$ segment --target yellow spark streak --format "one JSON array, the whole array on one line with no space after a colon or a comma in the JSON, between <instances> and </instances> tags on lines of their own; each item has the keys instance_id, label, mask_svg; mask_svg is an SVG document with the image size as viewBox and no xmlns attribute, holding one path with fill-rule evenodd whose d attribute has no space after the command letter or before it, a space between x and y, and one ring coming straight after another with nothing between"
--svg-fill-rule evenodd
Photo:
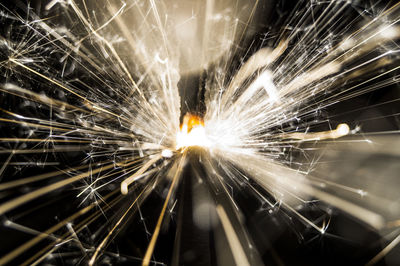
<instances>
[{"instance_id":1,"label":"yellow spark streak","mask_svg":"<svg viewBox=\"0 0 400 266\"><path fill-rule=\"evenodd\" d=\"M331 62L322 66L316 67L315 68L300 75L295 78L289 83L282 88L279 92L280 96L283 96L288 94L305 86L323 78L336 73L340 70L341 66L341 64L335 62Z\"/></svg>"},{"instance_id":2,"label":"yellow spark streak","mask_svg":"<svg viewBox=\"0 0 400 266\"><path fill-rule=\"evenodd\" d=\"M6 89L0 89L0 91L16 96L32 101L36 101L53 107L56 106L61 109L68 108L72 109L72 110L81 112L90 113L89 111L72 105L62 101L51 98L45 95L40 94L26 89L21 88L13 84L5 84L3 87ZM26 94L32 97L33 99L27 97L17 93L21 93Z\"/></svg>"},{"instance_id":3,"label":"yellow spark streak","mask_svg":"<svg viewBox=\"0 0 400 266\"><path fill-rule=\"evenodd\" d=\"M70 3L75 12L82 21L91 31L96 37L100 40L105 43L105 44L126 74L131 82L134 88L139 94L143 99L146 105L152 112L155 117L167 128L164 121L159 117L157 113L154 109L149 103L141 89L138 87L131 74L125 65L112 45L104 38L96 32L95 31L92 26L85 18L85 17L76 5L74 1L70 0ZM97 107L92 103L87 100L94 108L98 108L100 107ZM117 117L121 117L110 112L107 112ZM101 110L105 110L101 108L99 109Z\"/></svg>"},{"instance_id":4,"label":"yellow spark streak","mask_svg":"<svg viewBox=\"0 0 400 266\"><path fill-rule=\"evenodd\" d=\"M15 153L11 153L3 164L3 165L0 169L0 179L1 181L1 176L4 171L9 164L14 154Z\"/></svg>"},{"instance_id":5,"label":"yellow spark streak","mask_svg":"<svg viewBox=\"0 0 400 266\"><path fill-rule=\"evenodd\" d=\"M202 45L203 49L201 49L201 67L204 69L208 68L207 67L207 63L205 59L205 53L207 50L207 45L209 41L209 35L211 25L210 24L211 19L213 14L214 4L214 0L206 0L205 9L205 22L204 26L203 33Z\"/></svg>"},{"instance_id":6,"label":"yellow spark streak","mask_svg":"<svg viewBox=\"0 0 400 266\"><path fill-rule=\"evenodd\" d=\"M136 41L132 36L131 30L129 29L125 23L125 21L121 19L121 16L114 17L116 18L114 19L118 26L118 29L122 31L123 36L127 39L127 44L131 47L131 51L135 54L135 56L140 58L140 65L144 67L145 69L145 73L147 73L150 71L149 66L150 65L146 64L142 63L146 61L143 54L138 52L139 50L137 46ZM109 11L111 14L115 14L118 10L114 7L113 3L109 3L108 7ZM150 74L150 79L151 77L154 81L154 76ZM135 58L131 58L132 62L136 61ZM144 23L148 22L144 20Z\"/></svg>"},{"instance_id":7,"label":"yellow spark streak","mask_svg":"<svg viewBox=\"0 0 400 266\"><path fill-rule=\"evenodd\" d=\"M124 196L125 195L128 193L128 186L135 181L149 168L155 163L162 158L162 154L158 154L147 162L134 174L128 178L121 182L121 192Z\"/></svg>"},{"instance_id":8,"label":"yellow spark streak","mask_svg":"<svg viewBox=\"0 0 400 266\"><path fill-rule=\"evenodd\" d=\"M30 13L32 16L40 26L48 33L67 47L69 48L69 51L74 53L87 62L92 66L96 68L96 69L100 74L103 70L102 67L97 64L89 57L85 54L80 51L83 50L89 54L88 50L83 47L76 49L77 47L66 40L67 39L56 32L56 31L45 23L43 22L44 20L39 18L37 15L32 12L31 13ZM76 60L77 63L81 65L84 69L103 84L103 85L119 95L125 98L125 95L122 95L101 78L99 78L97 74L90 70L83 64L80 63L79 60ZM53 42L49 39L48 40L49 42ZM61 49L60 47L56 45L56 47L60 48ZM70 53L68 52L67 52L63 49L66 53Z\"/></svg>"},{"instance_id":9,"label":"yellow spark streak","mask_svg":"<svg viewBox=\"0 0 400 266\"><path fill-rule=\"evenodd\" d=\"M107 26L122 13L126 5L126 3L122 3L122 5L120 9L114 13L110 19L101 26L94 30L84 37L79 40L75 45L79 45L81 43L86 39L92 34L97 34L97 32L98 32ZM85 6L86 8L86 3Z\"/></svg>"},{"instance_id":10,"label":"yellow spark streak","mask_svg":"<svg viewBox=\"0 0 400 266\"><path fill-rule=\"evenodd\" d=\"M77 151L81 151L86 150L92 148L89 146L69 146L64 145L60 146L56 146L55 148L51 148L47 149L48 148L38 149L17 149L13 150L9 149L5 150L0 150L0 154L8 153L13 154L25 154L44 153L60 152Z\"/></svg>"},{"instance_id":11,"label":"yellow spark streak","mask_svg":"<svg viewBox=\"0 0 400 266\"><path fill-rule=\"evenodd\" d=\"M93 265L100 251L104 246L115 230L120 224L124 219L125 217L133 207L138 200L142 195L148 188L148 186L146 186L136 198L125 212L114 226L108 233L107 235L96 249L95 253L93 255L90 260L88 264L91 265Z\"/></svg>"},{"instance_id":12,"label":"yellow spark streak","mask_svg":"<svg viewBox=\"0 0 400 266\"><path fill-rule=\"evenodd\" d=\"M242 31L241 36L239 38L237 43L241 43L242 40L246 32L248 26L253 18L257 7L259 2L259 0L256 0L256 1L253 6L251 11L250 16L249 16L244 28ZM233 54L235 54L238 47L237 45L235 49L233 52Z\"/></svg>"},{"instance_id":13,"label":"yellow spark streak","mask_svg":"<svg viewBox=\"0 0 400 266\"><path fill-rule=\"evenodd\" d=\"M227 239L235 261L237 266L250 266L250 264L246 256L242 246L234 229L225 211L221 205L218 205L216 208L217 213L224 229Z\"/></svg>"},{"instance_id":14,"label":"yellow spark streak","mask_svg":"<svg viewBox=\"0 0 400 266\"><path fill-rule=\"evenodd\" d=\"M113 135L116 135L129 138L133 137L132 133L128 134L119 132L112 131L112 130L95 125L90 128L92 129L87 129L87 127L80 127L73 125L66 124L58 122L51 121L39 119L38 118L26 117L0 108L0 110L8 114L21 119L29 119L37 121L41 123L50 123L51 126L44 125L27 122L23 121L0 118L0 121L20 124L24 125L35 126L41 128L48 128L52 131L58 130L60 131L69 132L75 130L79 130L77 131L84 132L93 134L104 133L109 133ZM68 128L55 127L51 124L59 125L58 126L66 127Z\"/></svg>"},{"instance_id":15,"label":"yellow spark streak","mask_svg":"<svg viewBox=\"0 0 400 266\"><path fill-rule=\"evenodd\" d=\"M334 95L328 97L323 99L323 101L327 102L329 100L337 98L338 96L346 93L353 90L358 87L362 86L369 83L370 82L390 73L397 70L398 69L400 69L400 66L394 68L384 72L371 78L364 81L353 86ZM298 111L301 112L305 111L305 110L310 107L305 107L301 109ZM322 102L322 101L315 103L318 104ZM365 91L362 92L365 93ZM343 100L342 98L341 100Z\"/></svg>"},{"instance_id":16,"label":"yellow spark streak","mask_svg":"<svg viewBox=\"0 0 400 266\"><path fill-rule=\"evenodd\" d=\"M149 75L151 70L152 70L152 65L147 64L143 63L146 62L146 58L144 53L139 52L139 50L137 47L136 41L132 36L132 34L130 30L125 23L121 18L121 16L116 16L115 20L118 26L118 29L121 30L124 37L127 41L126 43L131 47L131 50L136 57L137 58L139 58L140 65L144 68L144 72L143 76L147 76L151 79L154 84L157 84L156 77L158 75ZM110 2L108 7L111 14L115 14L117 11L113 4L111 3ZM146 17L141 11L141 9L138 10L141 15L146 26L150 27L150 26L146 24L148 23L146 19L144 18ZM131 61L134 62L138 60L136 59L135 59L132 55ZM136 85L139 86L140 84L140 80ZM132 91L129 95L129 97L132 93ZM125 11L121 12L124 13Z\"/></svg>"},{"instance_id":17,"label":"yellow spark streak","mask_svg":"<svg viewBox=\"0 0 400 266\"><path fill-rule=\"evenodd\" d=\"M384 218L380 215L364 208L349 202L345 200L322 191L315 188L302 188L305 192L318 198L348 213L366 223L378 230L383 228L384 224Z\"/></svg>"},{"instance_id":18,"label":"yellow spark streak","mask_svg":"<svg viewBox=\"0 0 400 266\"><path fill-rule=\"evenodd\" d=\"M325 232L323 227L319 227L314 223L301 214L289 205L284 202L280 202L284 207L288 209L296 215L307 224L314 228L315 229L322 234Z\"/></svg>"},{"instance_id":19,"label":"yellow spark streak","mask_svg":"<svg viewBox=\"0 0 400 266\"><path fill-rule=\"evenodd\" d=\"M394 247L400 243L400 234L390 243L380 252L365 265L368 266L374 265L380 260L388 254Z\"/></svg>"},{"instance_id":20,"label":"yellow spark streak","mask_svg":"<svg viewBox=\"0 0 400 266\"><path fill-rule=\"evenodd\" d=\"M89 165L82 165L82 166L71 168L73 169L67 169L55 171L47 173L29 177L8 182L2 183L0 183L0 191L4 190L21 185L22 185L38 181L52 177L70 172L70 171L74 171L89 167L87 166ZM112 160L108 160L106 161L100 162L95 165L100 165L108 163L113 162Z\"/></svg>"},{"instance_id":21,"label":"yellow spark streak","mask_svg":"<svg viewBox=\"0 0 400 266\"><path fill-rule=\"evenodd\" d=\"M9 58L9 61L12 62L17 65L24 68L25 69L46 80L54 84L71 93L80 98L86 102L92 103L90 102L84 97L72 90L58 82L44 75L25 65L19 62L15 59L13 58Z\"/></svg>"},{"instance_id":22,"label":"yellow spark streak","mask_svg":"<svg viewBox=\"0 0 400 266\"><path fill-rule=\"evenodd\" d=\"M105 203L105 201L108 197L109 195L114 194L120 190L114 190L103 198L104 204L103 210L97 210L92 214L77 224L75 227L76 232L78 233L88 226L89 225L94 221L103 215L103 211L105 209L109 209L115 205L117 203L124 197L120 196L119 196L111 201L112 202ZM42 253L49 249L51 249L52 252L57 249L62 246L60 245L53 246L58 243L57 241L50 244L46 247L44 248L29 259L25 261L22 265L34 265L32 262L34 260ZM70 234L69 232L68 232L61 236L61 238L65 241L67 241ZM44 256L41 256L37 261L36 259L35 264L36 264L45 258L46 254L52 253L51 252L47 252ZM94 201L95 206L99 206Z\"/></svg>"},{"instance_id":23,"label":"yellow spark streak","mask_svg":"<svg viewBox=\"0 0 400 266\"><path fill-rule=\"evenodd\" d=\"M182 156L175 174L174 176L171 184L166 198L156 226L153 235L149 244L142 263L143 266L148 266L150 262L150 259L153 253L154 248L160 231L163 219L171 196L181 172L186 159L186 151Z\"/></svg>"},{"instance_id":24,"label":"yellow spark streak","mask_svg":"<svg viewBox=\"0 0 400 266\"><path fill-rule=\"evenodd\" d=\"M42 125L28 122L16 120L1 118L0 117L0 121L6 122L19 124L33 127L44 128L52 130L53 130L63 131L68 132L72 130L68 129L57 127Z\"/></svg>"},{"instance_id":25,"label":"yellow spark streak","mask_svg":"<svg viewBox=\"0 0 400 266\"><path fill-rule=\"evenodd\" d=\"M258 76L256 80L254 80L251 84L239 97L231 106L227 113L232 112L231 108L232 109L245 105L255 94L260 88L264 88L267 93L269 97L269 101L272 102L279 102L279 93L274 83L273 82L273 77L271 72L267 70L266 70Z\"/></svg>"},{"instance_id":26,"label":"yellow spark streak","mask_svg":"<svg viewBox=\"0 0 400 266\"><path fill-rule=\"evenodd\" d=\"M111 174L102 175L99 177L98 177L83 190L77 195L77 197L81 196L84 192L90 189L92 189L91 192L96 191L101 188L108 185L109 184L115 180L109 181L94 188L93 187L96 183L108 177L113 176L120 173L129 173L138 169L140 168L136 166L128 167L128 166L141 160L145 160L143 158L139 158L139 159L132 162L128 164L123 165L123 169L120 170L115 172L109 173ZM154 168L146 173L146 174L153 173Z\"/></svg>"},{"instance_id":27,"label":"yellow spark streak","mask_svg":"<svg viewBox=\"0 0 400 266\"><path fill-rule=\"evenodd\" d=\"M88 100L83 96L79 94L60 83L44 75L25 65L19 62L15 59L13 58L9 58L9 61L12 62L17 65L22 67L27 70L52 83L69 92L82 99L85 104L88 108L104 112L104 113L109 114L120 119L130 122L129 121L128 119L116 114L109 111L103 108L97 106L92 102Z\"/></svg>"},{"instance_id":28,"label":"yellow spark streak","mask_svg":"<svg viewBox=\"0 0 400 266\"><path fill-rule=\"evenodd\" d=\"M380 215L374 212L352 203L346 200L330 194L308 184L306 179L302 180L302 175L298 172L290 168L274 163L269 163L261 158L257 158L257 156L250 156L238 154L236 157L232 153L227 157L222 154L218 154L235 164L237 164L243 169L253 174L252 176L255 181L264 188L269 191L279 189L278 191L285 191L285 187L296 191L296 194L303 193L311 197L317 198L348 213L378 230L383 228L385 224L384 218ZM305 218L300 216L294 209L289 206L288 202L282 202L286 207L290 209L306 222L321 232L322 229L316 226L310 221Z\"/></svg>"},{"instance_id":29,"label":"yellow spark streak","mask_svg":"<svg viewBox=\"0 0 400 266\"><path fill-rule=\"evenodd\" d=\"M240 84L258 69L266 67L272 63L281 56L283 52L287 49L288 45L288 40L282 40L275 49L271 51L271 49L267 48L263 48L258 51L247 60L245 64L241 67L229 85L226 91L224 92L223 97L222 105L224 105L231 99L234 92Z\"/></svg>"},{"instance_id":30,"label":"yellow spark streak","mask_svg":"<svg viewBox=\"0 0 400 266\"><path fill-rule=\"evenodd\" d=\"M96 202L93 202L93 203L77 212L51 227L44 232L33 238L4 256L0 258L0 265L3 265L7 263L23 252L36 244L64 226L68 223L72 221L91 210L93 207L98 206ZM117 192L117 190L114 190L114 191L105 196L104 199L108 198Z\"/></svg>"},{"instance_id":31,"label":"yellow spark streak","mask_svg":"<svg viewBox=\"0 0 400 266\"><path fill-rule=\"evenodd\" d=\"M92 143L99 142L103 144L122 144L126 143L126 142L118 140L106 140L100 139L86 140L82 140L82 138L78 139L72 139L74 138L68 139L54 139L55 136L52 136L52 138L42 138L44 139L36 138L31 138L33 139L25 138L0 138L0 142L41 142L62 143Z\"/></svg>"},{"instance_id":32,"label":"yellow spark streak","mask_svg":"<svg viewBox=\"0 0 400 266\"><path fill-rule=\"evenodd\" d=\"M0 215L5 213L12 209L13 209L29 201L46 194L52 191L60 188L67 185L75 182L96 173L113 168L115 166L113 163L108 165L103 167L103 166L72 177L55 183L36 190L19 197L11 200L1 205L0 206Z\"/></svg>"}]
</instances>

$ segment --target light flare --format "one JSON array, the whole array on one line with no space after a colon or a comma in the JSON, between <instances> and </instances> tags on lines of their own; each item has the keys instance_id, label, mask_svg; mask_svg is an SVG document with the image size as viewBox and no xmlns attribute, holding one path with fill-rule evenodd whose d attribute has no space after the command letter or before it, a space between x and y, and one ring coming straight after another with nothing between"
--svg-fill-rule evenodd
<instances>
[{"instance_id":1,"label":"light flare","mask_svg":"<svg viewBox=\"0 0 400 266\"><path fill-rule=\"evenodd\" d=\"M176 140L176 149L178 150L184 148L195 146L209 148L212 144L210 140L207 136L205 127L203 119L198 116L191 114L186 114L184 117L183 122L180 129L177 133Z\"/></svg>"}]
</instances>

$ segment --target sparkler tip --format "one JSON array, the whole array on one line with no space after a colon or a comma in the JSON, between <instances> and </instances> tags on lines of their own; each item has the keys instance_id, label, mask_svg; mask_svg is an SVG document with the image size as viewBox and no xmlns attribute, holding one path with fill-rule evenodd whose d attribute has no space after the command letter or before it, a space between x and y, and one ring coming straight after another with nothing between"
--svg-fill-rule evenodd
<instances>
[{"instance_id":1,"label":"sparkler tip","mask_svg":"<svg viewBox=\"0 0 400 266\"><path fill-rule=\"evenodd\" d=\"M206 132L203 119L198 116L189 113L185 115L179 132L177 132L176 139L176 149L178 150L185 147L190 147L194 146L203 147L208 147L212 145L206 134Z\"/></svg>"}]
</instances>

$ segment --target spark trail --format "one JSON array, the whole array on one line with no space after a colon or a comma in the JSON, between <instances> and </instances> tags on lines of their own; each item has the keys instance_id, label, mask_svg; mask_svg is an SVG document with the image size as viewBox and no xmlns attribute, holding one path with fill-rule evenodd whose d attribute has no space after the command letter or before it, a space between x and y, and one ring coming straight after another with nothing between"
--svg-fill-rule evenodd
<instances>
[{"instance_id":1,"label":"spark trail","mask_svg":"<svg viewBox=\"0 0 400 266\"><path fill-rule=\"evenodd\" d=\"M279 1L201 1L197 4L180 1L135 1L39 0L26 4L19 1L12 5L0 4L0 67L2 75L0 86L0 217L3 240L0 246L0 264L37 264L42 262L90 265L125 262L147 265L212 263L222 265L290 264L291 250L280 249L278 232L294 232L287 240L299 243L301 249L310 247L315 258L298 257L299 262L321 265L324 252L318 241L342 241L364 251L356 255L332 251L335 263L375 263L382 261L395 265L399 260L398 251L400 215L399 172L399 71L400 3L382 1L369 5L351 1L300 1L294 5ZM186 237L189 226L200 235L199 242L206 241L211 254L199 254L195 243ZM199 77L199 87L180 88L177 84L186 76ZM354 223L365 230L359 238L343 229ZM189 106L186 94L197 96L197 107ZM180 113L185 109L191 109L191 113Z\"/></svg>"}]
</instances>

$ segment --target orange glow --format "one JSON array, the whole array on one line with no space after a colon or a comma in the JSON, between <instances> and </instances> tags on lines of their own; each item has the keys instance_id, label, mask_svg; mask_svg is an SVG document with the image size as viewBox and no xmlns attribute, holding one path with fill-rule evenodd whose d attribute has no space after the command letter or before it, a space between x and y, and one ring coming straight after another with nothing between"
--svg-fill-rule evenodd
<instances>
[{"instance_id":1,"label":"orange glow","mask_svg":"<svg viewBox=\"0 0 400 266\"><path fill-rule=\"evenodd\" d=\"M202 118L196 115L195 115L188 113L184 115L183 122L180 127L181 131L186 125L187 131L187 133L191 133L189 132L195 127L204 127L204 122Z\"/></svg>"},{"instance_id":2,"label":"orange glow","mask_svg":"<svg viewBox=\"0 0 400 266\"><path fill-rule=\"evenodd\" d=\"M176 150L184 147L197 146L201 146L205 147L209 146L209 141L207 138L204 126L204 122L202 118L198 116L189 113L184 116L183 121L180 127L180 131L177 133L176 144Z\"/></svg>"}]
</instances>

